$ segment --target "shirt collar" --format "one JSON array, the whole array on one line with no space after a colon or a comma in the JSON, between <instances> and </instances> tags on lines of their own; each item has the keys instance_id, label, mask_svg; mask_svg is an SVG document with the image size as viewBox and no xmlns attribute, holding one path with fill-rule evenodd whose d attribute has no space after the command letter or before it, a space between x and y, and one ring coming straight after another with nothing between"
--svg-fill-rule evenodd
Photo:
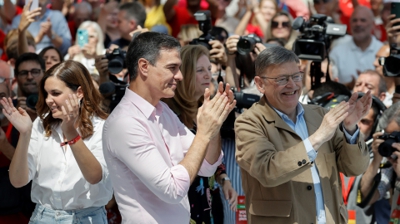
<instances>
[{"instance_id":1,"label":"shirt collar","mask_svg":"<svg viewBox=\"0 0 400 224\"><path fill-rule=\"evenodd\" d=\"M296 107L297 115L296 114L297 119L295 120L299 120L300 117L303 116L304 112L304 108L303 107L299 102ZM287 120L291 120L287 115L275 108L271 106L278 114L282 119Z\"/></svg>"},{"instance_id":2,"label":"shirt collar","mask_svg":"<svg viewBox=\"0 0 400 224\"><path fill-rule=\"evenodd\" d=\"M125 95L124 95L128 101L135 105L145 116L147 118L148 118L153 114L155 113L156 109L162 111L162 107L159 102L155 107L139 95L133 91L128 88L126 88Z\"/></svg>"},{"instance_id":3,"label":"shirt collar","mask_svg":"<svg viewBox=\"0 0 400 224\"><path fill-rule=\"evenodd\" d=\"M374 51L374 46L377 40L376 40L375 36L372 36L372 37L370 45L362 52ZM362 51L361 50L355 43L353 37L351 40L351 46L350 46L352 50L358 50Z\"/></svg>"}]
</instances>

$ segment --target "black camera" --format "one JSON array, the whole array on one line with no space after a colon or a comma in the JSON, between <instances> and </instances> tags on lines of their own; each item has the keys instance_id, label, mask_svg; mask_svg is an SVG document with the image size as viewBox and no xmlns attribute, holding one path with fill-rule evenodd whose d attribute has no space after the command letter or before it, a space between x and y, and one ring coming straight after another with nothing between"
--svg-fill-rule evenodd
<instances>
[{"instance_id":1,"label":"black camera","mask_svg":"<svg viewBox=\"0 0 400 224\"><path fill-rule=\"evenodd\" d=\"M262 42L261 38L254 34L250 34L246 36L241 36L237 44L237 52L240 54L244 55L248 54L254 50L256 43L262 43Z\"/></svg>"},{"instance_id":2,"label":"black camera","mask_svg":"<svg viewBox=\"0 0 400 224\"><path fill-rule=\"evenodd\" d=\"M111 74L117 74L121 72L125 67L126 69L126 64L125 60L126 56L126 51L116 48L110 53L106 53L106 57L108 60L108 69Z\"/></svg>"},{"instance_id":3,"label":"black camera","mask_svg":"<svg viewBox=\"0 0 400 224\"><path fill-rule=\"evenodd\" d=\"M395 77L400 77L400 67L398 66L400 63L400 48L397 47L396 44L392 44L390 48L390 56L387 57L382 60L381 58L379 62L383 67L383 72L384 76Z\"/></svg>"},{"instance_id":4,"label":"black camera","mask_svg":"<svg viewBox=\"0 0 400 224\"><path fill-rule=\"evenodd\" d=\"M234 92L234 98L236 101L236 107L237 109L241 109L245 108L247 109L251 107L252 105L260 100L260 96L259 95L251 94L240 92Z\"/></svg>"},{"instance_id":5,"label":"black camera","mask_svg":"<svg viewBox=\"0 0 400 224\"><path fill-rule=\"evenodd\" d=\"M38 101L38 94L31 94L27 96L26 101L26 106L31 109L34 110L36 110L36 105Z\"/></svg>"},{"instance_id":6,"label":"black camera","mask_svg":"<svg viewBox=\"0 0 400 224\"><path fill-rule=\"evenodd\" d=\"M292 27L295 30L299 30L301 34L300 35L293 45L293 50L300 59L316 61L320 62L324 60L328 55L328 51L332 40L337 37L343 36L346 34L346 30L347 26L340 24L334 24L331 18L321 14L315 14L308 20L310 21L305 21L303 17L297 17L294 21Z\"/></svg>"},{"instance_id":7,"label":"black camera","mask_svg":"<svg viewBox=\"0 0 400 224\"><path fill-rule=\"evenodd\" d=\"M210 40L214 40L214 38L210 33L210 32L212 28L211 18L211 14L209 10L204 10L206 11L199 11L194 14L195 19L197 20L199 24L199 28L203 33L200 37L192 40L189 44L192 45L200 45L204 46L209 50L213 49L212 48L212 47L209 43Z\"/></svg>"},{"instance_id":8,"label":"black camera","mask_svg":"<svg viewBox=\"0 0 400 224\"><path fill-rule=\"evenodd\" d=\"M390 133L385 133L377 138L385 140L379 145L378 150L379 154L383 156L383 157L387 157L391 156L394 151L397 151L397 149L392 147L392 144L395 143L400 142L400 132L394 132Z\"/></svg>"}]
</instances>

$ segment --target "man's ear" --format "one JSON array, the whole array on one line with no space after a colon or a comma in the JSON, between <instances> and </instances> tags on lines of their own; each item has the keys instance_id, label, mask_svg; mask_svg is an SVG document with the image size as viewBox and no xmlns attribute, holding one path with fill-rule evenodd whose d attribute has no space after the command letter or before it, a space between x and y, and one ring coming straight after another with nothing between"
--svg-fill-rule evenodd
<instances>
[{"instance_id":1,"label":"man's ear","mask_svg":"<svg viewBox=\"0 0 400 224\"><path fill-rule=\"evenodd\" d=\"M138 61L138 70L139 74L140 74L146 77L148 76L149 71L148 71L150 63L145 59L144 58L140 58Z\"/></svg>"},{"instance_id":2,"label":"man's ear","mask_svg":"<svg viewBox=\"0 0 400 224\"><path fill-rule=\"evenodd\" d=\"M265 92L265 85L262 79L263 78L258 77L260 76L255 76L254 81L256 85L256 86L260 93L264 94Z\"/></svg>"},{"instance_id":3,"label":"man's ear","mask_svg":"<svg viewBox=\"0 0 400 224\"><path fill-rule=\"evenodd\" d=\"M131 19L129 23L131 29L129 30L133 31L137 29L137 24L135 20L133 19Z\"/></svg>"}]
</instances>

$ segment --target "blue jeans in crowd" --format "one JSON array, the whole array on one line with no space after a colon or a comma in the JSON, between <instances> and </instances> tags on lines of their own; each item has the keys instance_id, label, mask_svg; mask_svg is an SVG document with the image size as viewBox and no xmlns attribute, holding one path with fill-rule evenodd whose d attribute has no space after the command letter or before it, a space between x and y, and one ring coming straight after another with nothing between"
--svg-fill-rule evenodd
<instances>
[{"instance_id":1,"label":"blue jeans in crowd","mask_svg":"<svg viewBox=\"0 0 400 224\"><path fill-rule=\"evenodd\" d=\"M65 211L63 210L54 210L50 208L45 207L41 205L37 204L33 213L30 219L29 224L47 224L51 223L58 224L107 224L106 210L105 210L104 206L100 207L94 207L82 209Z\"/></svg>"}]
</instances>

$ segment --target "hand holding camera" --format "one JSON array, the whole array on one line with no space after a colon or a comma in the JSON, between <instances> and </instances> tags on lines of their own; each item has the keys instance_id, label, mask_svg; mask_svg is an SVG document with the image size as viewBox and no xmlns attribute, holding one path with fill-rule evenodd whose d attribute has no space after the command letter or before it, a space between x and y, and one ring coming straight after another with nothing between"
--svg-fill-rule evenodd
<instances>
[{"instance_id":1,"label":"hand holding camera","mask_svg":"<svg viewBox=\"0 0 400 224\"><path fill-rule=\"evenodd\" d=\"M391 147L392 147L396 150L393 153L393 157L388 157L388 158L392 165L393 169L396 173L396 174L398 178L400 175L400 164L399 166L400 160L400 143L392 143Z\"/></svg>"},{"instance_id":2,"label":"hand holding camera","mask_svg":"<svg viewBox=\"0 0 400 224\"><path fill-rule=\"evenodd\" d=\"M379 165L382 160L383 156L381 155L379 151L379 147L384 141L385 140L380 137L384 134L381 132L377 132L373 134L373 141L371 145L372 151L374 156L373 161L375 161Z\"/></svg>"},{"instance_id":3,"label":"hand holding camera","mask_svg":"<svg viewBox=\"0 0 400 224\"><path fill-rule=\"evenodd\" d=\"M226 44L227 53L228 55L233 56L236 54L237 50L237 45L239 41L240 37L239 35L234 35L230 36L227 40L225 46Z\"/></svg>"},{"instance_id":4,"label":"hand holding camera","mask_svg":"<svg viewBox=\"0 0 400 224\"><path fill-rule=\"evenodd\" d=\"M108 71L108 60L106 56L104 55L99 55L95 57L95 66L101 77L108 76L109 72Z\"/></svg>"},{"instance_id":5,"label":"hand holding camera","mask_svg":"<svg viewBox=\"0 0 400 224\"><path fill-rule=\"evenodd\" d=\"M220 41L216 40L212 40L208 42L211 46L210 54L210 58L216 61L222 65L226 65L227 63L227 56L225 52L225 49L223 45Z\"/></svg>"}]
</instances>

